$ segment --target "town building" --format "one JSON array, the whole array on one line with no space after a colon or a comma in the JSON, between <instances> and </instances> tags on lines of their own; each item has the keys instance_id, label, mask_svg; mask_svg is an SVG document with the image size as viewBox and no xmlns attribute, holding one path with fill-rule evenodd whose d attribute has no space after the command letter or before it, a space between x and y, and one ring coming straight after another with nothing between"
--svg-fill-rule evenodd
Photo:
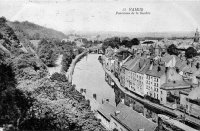
<instances>
[{"instance_id":1,"label":"town building","mask_svg":"<svg viewBox=\"0 0 200 131\"><path fill-rule=\"evenodd\" d=\"M129 107L121 103L119 103L116 108L115 112L111 114L110 126L112 130L115 129L117 129L119 131L155 131L157 126L157 124L149 120L137 112L133 110Z\"/></svg>"},{"instance_id":2,"label":"town building","mask_svg":"<svg viewBox=\"0 0 200 131\"><path fill-rule=\"evenodd\" d=\"M111 118L110 114L114 112L115 111L115 107L110 104L108 103L110 102L105 101L107 102L105 102L101 105L100 106L97 110L96 117L101 120L101 124L108 130L111 130L110 123Z\"/></svg>"}]
</instances>

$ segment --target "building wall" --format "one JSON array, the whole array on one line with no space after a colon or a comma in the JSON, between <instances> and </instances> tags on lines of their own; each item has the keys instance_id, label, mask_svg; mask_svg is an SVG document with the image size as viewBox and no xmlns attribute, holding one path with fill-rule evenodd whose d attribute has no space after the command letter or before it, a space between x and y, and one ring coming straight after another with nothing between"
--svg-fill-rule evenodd
<instances>
[{"instance_id":1,"label":"building wall","mask_svg":"<svg viewBox=\"0 0 200 131\"><path fill-rule=\"evenodd\" d=\"M187 104L186 98L188 98L188 95L180 93L180 105L184 107L186 107L186 102Z\"/></svg>"},{"instance_id":2,"label":"building wall","mask_svg":"<svg viewBox=\"0 0 200 131\"><path fill-rule=\"evenodd\" d=\"M124 88L125 86L125 69L126 68L122 67L120 73L120 83Z\"/></svg>"},{"instance_id":3,"label":"building wall","mask_svg":"<svg viewBox=\"0 0 200 131\"><path fill-rule=\"evenodd\" d=\"M144 88L145 80L145 76L143 74L137 73L136 73L138 77L137 78L136 84L137 82L136 87L135 89L137 90L135 92L139 95L144 96Z\"/></svg>"},{"instance_id":4,"label":"building wall","mask_svg":"<svg viewBox=\"0 0 200 131\"><path fill-rule=\"evenodd\" d=\"M200 117L200 106L196 104L191 103L187 101L187 105L186 106L188 110L187 111L188 113L197 117Z\"/></svg>"},{"instance_id":5,"label":"building wall","mask_svg":"<svg viewBox=\"0 0 200 131\"><path fill-rule=\"evenodd\" d=\"M111 116L110 124L111 130L115 129L115 128L119 131L129 131L125 128L118 122L113 118Z\"/></svg>"},{"instance_id":6,"label":"building wall","mask_svg":"<svg viewBox=\"0 0 200 131\"><path fill-rule=\"evenodd\" d=\"M166 104L167 100L166 101L167 95L167 91L162 89L160 89L160 100L161 104L164 104L162 105Z\"/></svg>"},{"instance_id":7,"label":"building wall","mask_svg":"<svg viewBox=\"0 0 200 131\"><path fill-rule=\"evenodd\" d=\"M135 92L136 88L136 75L138 75L134 72L131 72L131 86L130 90L133 92Z\"/></svg>"},{"instance_id":8,"label":"building wall","mask_svg":"<svg viewBox=\"0 0 200 131\"><path fill-rule=\"evenodd\" d=\"M128 88L129 88L129 72L126 68L125 70L125 87Z\"/></svg>"},{"instance_id":9,"label":"building wall","mask_svg":"<svg viewBox=\"0 0 200 131\"><path fill-rule=\"evenodd\" d=\"M160 89L161 81L163 84L163 78L156 77L148 75L146 75L146 88L147 94L145 95L147 95L155 99L161 100L160 99Z\"/></svg>"}]
</instances>

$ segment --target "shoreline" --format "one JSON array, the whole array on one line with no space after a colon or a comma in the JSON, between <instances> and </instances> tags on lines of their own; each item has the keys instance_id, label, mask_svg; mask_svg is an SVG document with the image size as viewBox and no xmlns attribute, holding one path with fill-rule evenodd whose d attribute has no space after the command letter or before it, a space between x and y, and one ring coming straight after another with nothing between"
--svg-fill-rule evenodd
<instances>
[{"instance_id":1,"label":"shoreline","mask_svg":"<svg viewBox=\"0 0 200 131\"><path fill-rule=\"evenodd\" d=\"M86 54L90 51L88 50L85 51L75 57L75 59L73 59L67 72L65 72L65 74L68 79L69 83L72 83L72 79L74 71L74 69L76 65L76 64L81 58L85 56L85 54Z\"/></svg>"}]
</instances>

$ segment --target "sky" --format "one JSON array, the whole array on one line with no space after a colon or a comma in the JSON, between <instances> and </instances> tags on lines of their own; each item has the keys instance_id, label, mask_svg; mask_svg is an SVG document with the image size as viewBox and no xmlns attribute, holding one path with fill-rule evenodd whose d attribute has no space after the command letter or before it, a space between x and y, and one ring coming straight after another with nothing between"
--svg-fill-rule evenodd
<instances>
[{"instance_id":1,"label":"sky","mask_svg":"<svg viewBox=\"0 0 200 131\"><path fill-rule=\"evenodd\" d=\"M127 0L72 0L9 0L0 0L0 16L5 16L8 20L15 21L29 21L39 25L58 30L63 32L72 31L104 31L131 32L160 32L183 31L193 31L200 27L200 0L134 0L133 1ZM125 12L131 13L128 8L143 8L143 13L147 12L151 14L143 14L139 15L131 14L116 14L116 12L122 12L123 8L127 8Z\"/></svg>"}]
</instances>

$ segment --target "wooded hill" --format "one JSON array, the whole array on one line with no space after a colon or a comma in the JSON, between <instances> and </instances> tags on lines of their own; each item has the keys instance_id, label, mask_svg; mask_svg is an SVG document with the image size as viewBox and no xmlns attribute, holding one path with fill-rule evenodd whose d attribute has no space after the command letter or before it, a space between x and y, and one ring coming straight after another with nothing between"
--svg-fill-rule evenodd
<instances>
[{"instance_id":1,"label":"wooded hill","mask_svg":"<svg viewBox=\"0 0 200 131\"><path fill-rule=\"evenodd\" d=\"M24 33L28 38L28 39L32 40L36 40L44 38L47 38L52 39L50 38L63 39L68 37L63 33L58 31L56 31L56 30L44 27L41 26L27 21L23 22L17 22L19 21L12 22L8 21L7 24L15 30L23 31Z\"/></svg>"}]
</instances>

